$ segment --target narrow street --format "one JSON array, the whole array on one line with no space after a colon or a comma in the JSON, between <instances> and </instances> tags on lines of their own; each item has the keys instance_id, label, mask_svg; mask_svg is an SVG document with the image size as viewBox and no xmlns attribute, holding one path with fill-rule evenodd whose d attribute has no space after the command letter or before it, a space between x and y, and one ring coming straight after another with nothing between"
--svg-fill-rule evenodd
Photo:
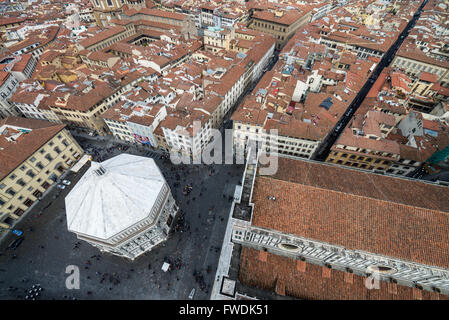
<instances>
[{"instance_id":1,"label":"narrow street","mask_svg":"<svg viewBox=\"0 0 449 320\"><path fill-rule=\"evenodd\" d=\"M428 0L424 0L420 7L413 17L409 22L406 27L394 43L384 55L381 60L365 83L362 88L348 107L346 111L339 120L320 145L312 157L312 160L325 161L330 152L332 146L339 137L363 101L373 85L385 67L389 65L393 59L397 51L410 31L414 26L421 13L422 8L424 7Z\"/></svg>"}]
</instances>

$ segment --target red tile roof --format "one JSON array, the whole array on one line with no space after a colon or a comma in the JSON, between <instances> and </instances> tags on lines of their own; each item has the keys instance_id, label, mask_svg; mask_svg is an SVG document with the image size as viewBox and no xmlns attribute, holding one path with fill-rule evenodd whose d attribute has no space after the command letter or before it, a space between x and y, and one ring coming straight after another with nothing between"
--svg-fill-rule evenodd
<instances>
[{"instance_id":1,"label":"red tile roof","mask_svg":"<svg viewBox=\"0 0 449 320\"><path fill-rule=\"evenodd\" d=\"M0 128L4 125L8 125L32 129L32 131L21 135L16 142L8 142L4 134L0 134L0 180L5 177L52 138L65 127L65 125L57 124L51 122L40 120L12 117L8 117L0 122Z\"/></svg>"},{"instance_id":2,"label":"red tile roof","mask_svg":"<svg viewBox=\"0 0 449 320\"><path fill-rule=\"evenodd\" d=\"M434 83L438 82L438 76L435 74L427 72L421 72L419 79L419 80L428 81L426 82Z\"/></svg>"},{"instance_id":3,"label":"red tile roof","mask_svg":"<svg viewBox=\"0 0 449 320\"><path fill-rule=\"evenodd\" d=\"M342 246L349 249L360 250L420 263L449 268L449 200L449 188L420 182L401 179L312 162L288 159L280 157L278 161L278 172L272 176L258 176L254 186L253 200L255 204L252 223L256 226L275 230ZM269 196L276 196L276 201L268 200Z\"/></svg>"},{"instance_id":4,"label":"red tile roof","mask_svg":"<svg viewBox=\"0 0 449 320\"><path fill-rule=\"evenodd\" d=\"M100 42L105 40L115 35L126 31L126 28L122 26L117 26L105 30L105 31L100 32L92 37L84 39L85 40L80 41L80 45L84 48L88 48L93 45Z\"/></svg>"},{"instance_id":5,"label":"red tile roof","mask_svg":"<svg viewBox=\"0 0 449 320\"><path fill-rule=\"evenodd\" d=\"M260 251L244 247L241 252L239 274L239 280L244 284L271 291L275 291L279 294L310 300L394 300L417 299L421 298L425 300L434 299L448 299L448 296L434 292L424 291L383 281L379 281L379 289L366 289L365 282L367 278L349 273L280 256L265 252L264 259L260 259Z\"/></svg>"}]
</instances>

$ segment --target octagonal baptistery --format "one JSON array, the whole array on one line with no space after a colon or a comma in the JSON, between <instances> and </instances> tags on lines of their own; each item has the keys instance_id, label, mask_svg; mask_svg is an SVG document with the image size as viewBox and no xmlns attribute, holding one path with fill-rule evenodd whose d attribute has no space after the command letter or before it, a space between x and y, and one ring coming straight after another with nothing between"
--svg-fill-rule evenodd
<instances>
[{"instance_id":1,"label":"octagonal baptistery","mask_svg":"<svg viewBox=\"0 0 449 320\"><path fill-rule=\"evenodd\" d=\"M92 162L90 167L65 199L68 230L75 233L79 239L83 240L98 248L103 252L107 252L134 260L138 256L146 252L167 239L176 216L178 209L169 187L157 165L153 159L127 154L122 154L101 163Z\"/></svg>"}]
</instances>

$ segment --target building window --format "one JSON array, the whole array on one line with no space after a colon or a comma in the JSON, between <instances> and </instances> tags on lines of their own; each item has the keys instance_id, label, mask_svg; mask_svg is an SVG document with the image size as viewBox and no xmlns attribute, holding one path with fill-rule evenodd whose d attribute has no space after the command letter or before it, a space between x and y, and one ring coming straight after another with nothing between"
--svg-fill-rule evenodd
<instances>
[{"instance_id":1,"label":"building window","mask_svg":"<svg viewBox=\"0 0 449 320\"><path fill-rule=\"evenodd\" d=\"M39 198L42 194L43 193L38 190L35 190L33 194L34 197Z\"/></svg>"},{"instance_id":2,"label":"building window","mask_svg":"<svg viewBox=\"0 0 449 320\"><path fill-rule=\"evenodd\" d=\"M397 270L391 267L383 265L372 265L368 267L368 271L380 273L387 274L389 274L397 272Z\"/></svg>"},{"instance_id":3,"label":"building window","mask_svg":"<svg viewBox=\"0 0 449 320\"><path fill-rule=\"evenodd\" d=\"M279 246L282 250L283 249L291 251L295 251L299 249L299 247L293 244L286 243L283 243L279 244Z\"/></svg>"},{"instance_id":4,"label":"building window","mask_svg":"<svg viewBox=\"0 0 449 320\"><path fill-rule=\"evenodd\" d=\"M20 179L16 181L16 183L23 187L24 186L27 184L21 179Z\"/></svg>"},{"instance_id":5,"label":"building window","mask_svg":"<svg viewBox=\"0 0 449 320\"><path fill-rule=\"evenodd\" d=\"M47 182L44 182L41 186L42 188L47 189L49 189L47 188L51 185Z\"/></svg>"},{"instance_id":6,"label":"building window","mask_svg":"<svg viewBox=\"0 0 449 320\"><path fill-rule=\"evenodd\" d=\"M44 169L44 167L41 162L38 162L36 165L40 170Z\"/></svg>"},{"instance_id":7,"label":"building window","mask_svg":"<svg viewBox=\"0 0 449 320\"><path fill-rule=\"evenodd\" d=\"M17 193L13 190L15 189L10 188L5 192L13 196Z\"/></svg>"},{"instance_id":8,"label":"building window","mask_svg":"<svg viewBox=\"0 0 449 320\"><path fill-rule=\"evenodd\" d=\"M169 216L167 220L167 225L170 226L171 226L173 220L172 216Z\"/></svg>"},{"instance_id":9,"label":"building window","mask_svg":"<svg viewBox=\"0 0 449 320\"><path fill-rule=\"evenodd\" d=\"M12 180L16 178L16 175L14 174L12 174L9 178Z\"/></svg>"},{"instance_id":10,"label":"building window","mask_svg":"<svg viewBox=\"0 0 449 320\"><path fill-rule=\"evenodd\" d=\"M30 199L28 197L27 199L24 203L25 206L29 207L35 202Z\"/></svg>"},{"instance_id":11,"label":"building window","mask_svg":"<svg viewBox=\"0 0 449 320\"><path fill-rule=\"evenodd\" d=\"M17 208L14 212L15 215L20 216L24 213L24 210L19 208Z\"/></svg>"},{"instance_id":12,"label":"building window","mask_svg":"<svg viewBox=\"0 0 449 320\"><path fill-rule=\"evenodd\" d=\"M35 177L35 173L31 170L28 170L26 174L32 178L34 178Z\"/></svg>"}]
</instances>

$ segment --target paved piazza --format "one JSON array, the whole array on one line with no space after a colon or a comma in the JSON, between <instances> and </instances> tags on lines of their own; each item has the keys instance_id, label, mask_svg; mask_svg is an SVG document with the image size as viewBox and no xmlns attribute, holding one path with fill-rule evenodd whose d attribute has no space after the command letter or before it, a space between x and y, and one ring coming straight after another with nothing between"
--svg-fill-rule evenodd
<instances>
[{"instance_id":1,"label":"paved piazza","mask_svg":"<svg viewBox=\"0 0 449 320\"><path fill-rule=\"evenodd\" d=\"M168 160L160 159L160 154L148 149L141 150L131 146L126 153L153 157L170 185L173 194L182 211L184 223L176 222L179 226L171 235L168 241L132 262L123 258L101 253L90 245L77 239L75 235L67 231L64 207L64 198L87 168L77 174L71 172L66 176L73 184L64 190L53 188L15 227L23 231L25 239L15 251L7 250L7 246L17 237L10 232L0 243L0 299L24 299L32 285L40 284L43 289L40 299L187 299L192 288L196 289L194 299L209 299L231 204L229 197L233 195L235 185L240 181L243 171L243 165L193 165L175 166ZM100 150L97 156L106 159L123 152L117 148L108 153L106 149L118 143L107 139L75 136L84 149L92 146ZM80 271L80 290L70 290L66 288L66 268L70 265L77 265ZM160 270L165 260L171 262L173 268L167 272ZM193 185L193 191L186 196L182 193L184 186L188 183Z\"/></svg>"}]
</instances>

